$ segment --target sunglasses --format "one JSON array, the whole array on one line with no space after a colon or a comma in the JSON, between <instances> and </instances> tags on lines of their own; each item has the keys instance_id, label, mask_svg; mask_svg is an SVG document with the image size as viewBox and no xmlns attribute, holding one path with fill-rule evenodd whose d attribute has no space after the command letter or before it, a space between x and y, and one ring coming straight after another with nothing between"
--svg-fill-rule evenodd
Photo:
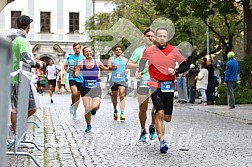
<instances>
[{"instance_id":1,"label":"sunglasses","mask_svg":"<svg viewBox=\"0 0 252 167\"><path fill-rule=\"evenodd\" d=\"M154 35L146 35L146 37L154 37Z\"/></svg>"}]
</instances>

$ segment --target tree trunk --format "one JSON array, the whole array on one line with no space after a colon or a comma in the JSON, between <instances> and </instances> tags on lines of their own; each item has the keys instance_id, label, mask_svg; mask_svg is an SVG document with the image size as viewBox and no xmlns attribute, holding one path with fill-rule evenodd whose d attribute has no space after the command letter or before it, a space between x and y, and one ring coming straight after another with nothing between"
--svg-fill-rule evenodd
<instances>
[{"instance_id":1,"label":"tree trunk","mask_svg":"<svg viewBox=\"0 0 252 167\"><path fill-rule=\"evenodd\" d=\"M245 54L244 56L248 55L252 55L252 10L250 8L250 1L248 0L244 0L243 2L244 18L244 50Z\"/></svg>"}]
</instances>

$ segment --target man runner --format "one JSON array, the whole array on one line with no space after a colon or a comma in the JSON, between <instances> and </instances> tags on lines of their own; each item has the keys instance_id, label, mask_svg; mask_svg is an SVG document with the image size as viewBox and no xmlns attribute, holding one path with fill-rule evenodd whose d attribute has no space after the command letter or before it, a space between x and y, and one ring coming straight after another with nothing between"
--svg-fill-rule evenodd
<instances>
[{"instance_id":1,"label":"man runner","mask_svg":"<svg viewBox=\"0 0 252 167\"><path fill-rule=\"evenodd\" d=\"M80 96L80 88L83 82L83 78L80 74L78 77L74 78L72 75L72 69L76 67L77 67L78 63L82 61L84 58L84 57L81 53L81 44L79 43L74 43L73 45L73 49L75 53L67 57L67 60L64 66L65 71L68 73L69 73L68 80L69 78L69 84L71 92L71 97L72 103L70 107L70 113L73 114L73 120L77 120L77 116L76 112L79 104Z\"/></svg>"},{"instance_id":2,"label":"man runner","mask_svg":"<svg viewBox=\"0 0 252 167\"><path fill-rule=\"evenodd\" d=\"M141 129L141 131L139 141L141 141L145 142L146 140L146 131L145 127L147 116L148 103L150 94L150 88L146 83L150 78L150 76L148 70L148 66L143 70L143 74L141 80L137 82L137 94L139 106L139 118ZM154 32L152 29L149 28L144 31L144 45L140 46L141 47L136 48L127 64L127 68L131 69L139 67L139 63L143 55L144 50L149 47L153 45L154 39L155 39ZM155 123L154 107L152 107L151 117L152 116L151 124L149 127L149 136L150 140L154 140L156 138L155 127L154 125Z\"/></svg>"},{"instance_id":3,"label":"man runner","mask_svg":"<svg viewBox=\"0 0 252 167\"><path fill-rule=\"evenodd\" d=\"M160 153L166 153L168 149L168 145L164 139L165 130L164 121L169 122L171 121L173 108L174 88L174 82L176 75L174 74L179 74L184 72L188 70L188 68L184 58L180 53L177 48L167 43L168 39L168 30L165 28L158 28L155 33L156 37L156 44L150 47L145 50L142 58L139 65L139 72L138 77L141 77L147 60L149 61L149 73L152 80L147 83L151 88L152 93L151 97L155 108L156 113L155 118L155 124L157 133L160 143ZM176 63L179 63L179 68L175 70Z\"/></svg>"},{"instance_id":4,"label":"man runner","mask_svg":"<svg viewBox=\"0 0 252 167\"><path fill-rule=\"evenodd\" d=\"M116 46L114 50L114 56L110 57L108 61L108 67L112 67L115 68L112 72L110 83L110 85L112 93L112 101L114 109L114 120L117 120L118 118L117 102L118 90L119 92L120 102L119 104L121 112L120 116L120 120L124 121L125 119L124 111L125 107L125 102L126 84L126 74L125 76L126 68L126 64L128 60L128 59L122 56L122 50L121 46Z\"/></svg>"}]
</instances>

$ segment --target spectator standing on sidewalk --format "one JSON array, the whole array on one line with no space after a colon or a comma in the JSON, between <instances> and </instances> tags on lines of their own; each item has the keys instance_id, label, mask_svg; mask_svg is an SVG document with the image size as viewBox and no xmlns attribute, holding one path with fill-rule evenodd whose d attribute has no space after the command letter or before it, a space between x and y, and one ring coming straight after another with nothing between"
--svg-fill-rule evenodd
<instances>
[{"instance_id":1,"label":"spectator standing on sidewalk","mask_svg":"<svg viewBox=\"0 0 252 167\"><path fill-rule=\"evenodd\" d=\"M12 41L13 63L12 62L13 67L13 71L15 71L19 69L19 65L20 61L24 61L26 63L30 64L32 68L40 68L40 63L36 62L32 53L32 51L30 43L26 37L29 32L30 28L30 24L34 21L28 16L24 15L18 17L16 21L16 25L17 29L11 34L6 37ZM11 93L11 124L9 127L9 135L7 141L10 143L14 141L15 132L16 128L16 113L18 98L18 94L19 79L19 75L17 75L13 78L12 82ZM28 117L32 115L37 111L37 108L34 97L30 86L30 90L29 95L28 113Z\"/></svg>"},{"instance_id":2,"label":"spectator standing on sidewalk","mask_svg":"<svg viewBox=\"0 0 252 167\"><path fill-rule=\"evenodd\" d=\"M226 69L224 81L224 85L227 86L228 94L228 101L229 109L234 109L235 107L234 87L236 85L238 76L240 70L239 69L239 65L237 61L234 57L235 57L235 53L232 51L227 54L228 60L226 64Z\"/></svg>"},{"instance_id":3,"label":"spectator standing on sidewalk","mask_svg":"<svg viewBox=\"0 0 252 167\"><path fill-rule=\"evenodd\" d=\"M215 92L214 88L215 90L214 81L214 68L212 64L212 59L210 55L207 55L206 60L207 58L207 62L208 78L208 83L206 92L207 100L207 105L213 105L214 103L214 90Z\"/></svg>"},{"instance_id":4,"label":"spectator standing on sidewalk","mask_svg":"<svg viewBox=\"0 0 252 167\"><path fill-rule=\"evenodd\" d=\"M189 103L193 104L195 103L196 91L196 82L195 77L198 75L199 71L197 67L196 68L194 64L192 64L191 63L190 68L187 74L186 75L187 81L187 85L189 89Z\"/></svg>"},{"instance_id":5,"label":"spectator standing on sidewalk","mask_svg":"<svg viewBox=\"0 0 252 167\"><path fill-rule=\"evenodd\" d=\"M201 68L198 74L195 78L196 81L197 79L196 85L196 89L200 92L201 96L201 102L198 104L202 104L206 105L207 103L207 98L206 93L208 82L208 78L207 61L205 57L202 60L201 64Z\"/></svg>"}]
</instances>

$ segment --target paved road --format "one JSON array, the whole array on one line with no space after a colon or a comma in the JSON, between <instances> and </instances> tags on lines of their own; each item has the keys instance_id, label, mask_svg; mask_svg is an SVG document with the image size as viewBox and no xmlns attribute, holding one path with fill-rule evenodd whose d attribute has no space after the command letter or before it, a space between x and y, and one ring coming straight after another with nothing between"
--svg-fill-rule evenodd
<instances>
[{"instance_id":1,"label":"paved road","mask_svg":"<svg viewBox=\"0 0 252 167\"><path fill-rule=\"evenodd\" d=\"M165 124L167 134L164 136L169 143L169 150L167 154L160 154L158 140L153 141L147 140L147 143L138 142L140 127L138 120L138 107L137 100L132 97L127 97L125 113L126 121L122 122L113 120L113 114L112 105L109 98L103 98L100 110L92 118L92 132L86 135L84 131L86 126L83 116L83 107L81 102L78 111L78 120L73 121L69 112L70 100L70 94L55 95L53 104L50 103L49 96L50 95L46 94L40 98L42 110L36 114L42 119L41 128L34 128L29 124L29 132L28 136L38 144L42 151L32 150L33 154L43 166L49 167L63 166L61 167L106 166L181 166L185 167L198 166L238 166L252 167L252 126L248 124L252 120L251 105L245 106L237 106L237 110L228 110L226 106L208 106L181 104L175 104L174 112L172 122ZM25 161L26 166L35 166L31 160ZM21 167L23 162L18 162ZM151 123L149 117L147 123ZM246 116L243 116L243 109Z\"/></svg>"}]
</instances>

